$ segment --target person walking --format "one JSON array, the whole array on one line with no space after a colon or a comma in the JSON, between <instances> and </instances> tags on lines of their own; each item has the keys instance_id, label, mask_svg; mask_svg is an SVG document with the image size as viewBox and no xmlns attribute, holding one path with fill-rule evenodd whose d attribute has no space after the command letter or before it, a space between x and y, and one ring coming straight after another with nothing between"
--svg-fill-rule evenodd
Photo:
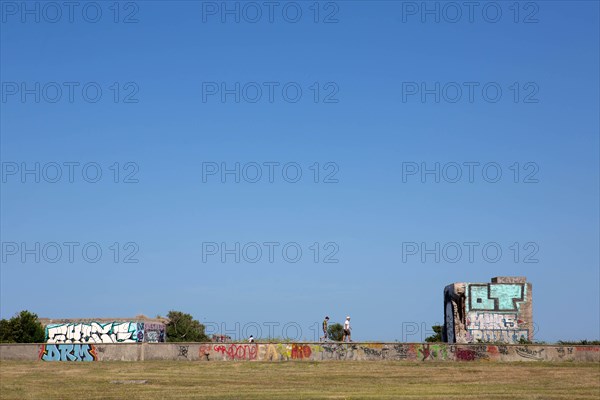
<instances>
[{"instance_id":1,"label":"person walking","mask_svg":"<svg viewBox=\"0 0 600 400\"><path fill-rule=\"evenodd\" d=\"M322 323L322 328L324 335L319 339L326 342L328 338L328 324L329 318L330 317L326 316Z\"/></svg>"},{"instance_id":2,"label":"person walking","mask_svg":"<svg viewBox=\"0 0 600 400\"><path fill-rule=\"evenodd\" d=\"M351 331L350 320L350 316L347 316L343 328L343 337L342 341L345 342L347 338L349 343L350 341L351 343Z\"/></svg>"}]
</instances>

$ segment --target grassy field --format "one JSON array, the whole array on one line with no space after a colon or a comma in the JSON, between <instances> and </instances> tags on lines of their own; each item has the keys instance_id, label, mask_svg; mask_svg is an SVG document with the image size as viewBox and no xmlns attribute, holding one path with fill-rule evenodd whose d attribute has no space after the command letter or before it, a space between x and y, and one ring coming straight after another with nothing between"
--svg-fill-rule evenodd
<instances>
[{"instance_id":1,"label":"grassy field","mask_svg":"<svg viewBox=\"0 0 600 400\"><path fill-rule=\"evenodd\" d=\"M4 361L0 363L0 399L187 399L196 398L219 399L295 399L299 398L354 399L368 398L387 399L406 398L415 399L600 399L600 363L493 363L480 362L458 363L362 362L296 362L274 363L250 362L112 362L78 363Z\"/></svg>"}]
</instances>

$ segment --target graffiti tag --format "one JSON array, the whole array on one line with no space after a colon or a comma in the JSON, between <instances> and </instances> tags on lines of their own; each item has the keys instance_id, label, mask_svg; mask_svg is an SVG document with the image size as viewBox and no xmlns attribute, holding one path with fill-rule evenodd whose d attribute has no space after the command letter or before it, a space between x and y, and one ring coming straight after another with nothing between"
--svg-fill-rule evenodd
<instances>
[{"instance_id":1,"label":"graffiti tag","mask_svg":"<svg viewBox=\"0 0 600 400\"><path fill-rule=\"evenodd\" d=\"M214 351L219 352L228 359L235 360L254 360L257 358L258 348L256 344L244 344L242 345L231 344L227 345L214 345Z\"/></svg>"},{"instance_id":2,"label":"graffiti tag","mask_svg":"<svg viewBox=\"0 0 600 400\"><path fill-rule=\"evenodd\" d=\"M88 344L47 344L42 346L40 353L40 359L44 361L97 361L97 356L94 345Z\"/></svg>"}]
</instances>

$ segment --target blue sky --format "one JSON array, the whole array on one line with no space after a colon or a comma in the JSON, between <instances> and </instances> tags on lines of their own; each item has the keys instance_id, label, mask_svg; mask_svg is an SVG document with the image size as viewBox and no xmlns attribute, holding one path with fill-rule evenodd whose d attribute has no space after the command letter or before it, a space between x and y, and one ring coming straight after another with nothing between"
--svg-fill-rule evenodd
<instances>
[{"instance_id":1,"label":"blue sky","mask_svg":"<svg viewBox=\"0 0 600 400\"><path fill-rule=\"evenodd\" d=\"M189 312L212 328L222 326L235 335L251 332L256 323L266 337L270 325L275 335L314 339L314 326L326 313L336 323L351 314L355 340L419 340L428 334L422 327L443 321L443 286L453 282L487 282L493 276L524 275L532 282L537 340L596 339L600 336L599 215L599 3L544 1L519 4L518 13L511 2L482 3L470 17L465 7L458 18L446 3L428 3L439 15L425 13L420 2L320 2L317 17L313 2L279 2L270 21L267 7L258 18L246 3L227 3L241 14L222 14L221 2L140 2L120 3L117 16L109 3L96 3L59 14L42 3L28 2L33 14L23 13L20 2L3 2L0 45L2 92L1 138L2 176L1 230L3 246L0 313L4 319L25 308L55 318L153 316L175 309ZM407 254L412 243L439 250L435 255ZM503 252L499 259L481 253L485 244ZM220 176L221 166L233 170L240 163L239 184L233 174ZM477 242L473 261L467 257L465 242ZM223 248L234 249L239 242L239 264ZM423 168L435 169L438 162L440 176L419 174ZM34 173L21 175L23 167L39 171L39 183ZM66 243L76 242L71 263ZM268 180L269 164L274 167L273 183ZM274 242L272 263L266 243ZM452 183L457 164L462 178ZM262 178L252 184L258 164ZM303 255L295 263L293 252L299 248ZM468 180L469 164L474 168L472 183ZM298 168L303 175L293 184ZM93 262L98 247L103 255ZM206 175L216 165L220 172ZM457 242L463 255L455 256Z\"/></svg>"}]
</instances>

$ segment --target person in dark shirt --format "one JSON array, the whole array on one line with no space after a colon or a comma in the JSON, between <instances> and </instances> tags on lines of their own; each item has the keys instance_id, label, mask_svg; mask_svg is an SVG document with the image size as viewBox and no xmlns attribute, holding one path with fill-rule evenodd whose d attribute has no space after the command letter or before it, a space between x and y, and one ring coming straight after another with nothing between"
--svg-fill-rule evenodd
<instances>
[{"instance_id":1,"label":"person in dark shirt","mask_svg":"<svg viewBox=\"0 0 600 400\"><path fill-rule=\"evenodd\" d=\"M329 318L330 317L326 316L322 323L322 328L324 335L324 336L319 339L321 339L325 342L328 338L328 324Z\"/></svg>"}]
</instances>

